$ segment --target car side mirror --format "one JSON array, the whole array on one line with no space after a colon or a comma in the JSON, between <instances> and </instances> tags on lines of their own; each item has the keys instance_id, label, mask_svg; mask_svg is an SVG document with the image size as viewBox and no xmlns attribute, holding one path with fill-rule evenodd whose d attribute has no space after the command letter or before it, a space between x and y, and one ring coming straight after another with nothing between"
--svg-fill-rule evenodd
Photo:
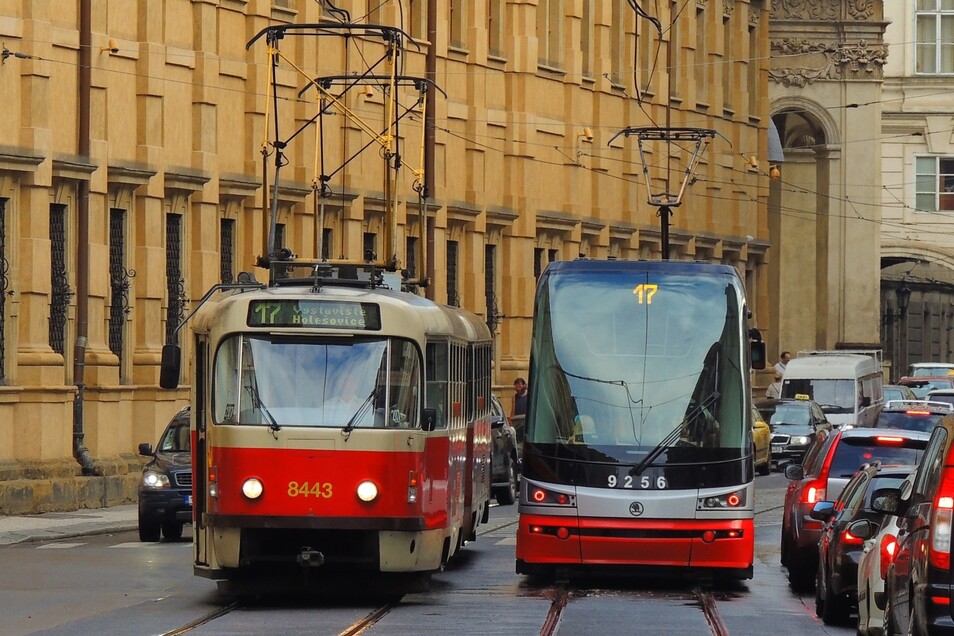
<instances>
[{"instance_id":1,"label":"car side mirror","mask_svg":"<svg viewBox=\"0 0 954 636\"><path fill-rule=\"evenodd\" d=\"M873 511L895 515L899 514L900 506L900 489L894 488L882 488L874 491L871 498L871 507Z\"/></svg>"},{"instance_id":2,"label":"car side mirror","mask_svg":"<svg viewBox=\"0 0 954 636\"><path fill-rule=\"evenodd\" d=\"M864 541L872 538L878 533L879 528L878 524L874 523L870 520L866 519L860 519L853 522L847 526L847 529L850 534Z\"/></svg>"},{"instance_id":3,"label":"car side mirror","mask_svg":"<svg viewBox=\"0 0 954 636\"><path fill-rule=\"evenodd\" d=\"M423 409L422 414L422 429L429 432L435 430L437 419L437 413L435 408L428 407Z\"/></svg>"},{"instance_id":4,"label":"car side mirror","mask_svg":"<svg viewBox=\"0 0 954 636\"><path fill-rule=\"evenodd\" d=\"M834 502L826 501L822 501L815 504L809 514L811 518L824 522L826 522L832 518L835 512L834 507Z\"/></svg>"},{"instance_id":5,"label":"car side mirror","mask_svg":"<svg viewBox=\"0 0 954 636\"><path fill-rule=\"evenodd\" d=\"M140 443L138 447L138 454L144 456L152 456L154 455L152 447L150 443Z\"/></svg>"},{"instance_id":6,"label":"car side mirror","mask_svg":"<svg viewBox=\"0 0 954 636\"><path fill-rule=\"evenodd\" d=\"M799 481L803 479L805 475L803 466L799 464L790 464L785 467L784 472L785 478L794 481Z\"/></svg>"}]
</instances>

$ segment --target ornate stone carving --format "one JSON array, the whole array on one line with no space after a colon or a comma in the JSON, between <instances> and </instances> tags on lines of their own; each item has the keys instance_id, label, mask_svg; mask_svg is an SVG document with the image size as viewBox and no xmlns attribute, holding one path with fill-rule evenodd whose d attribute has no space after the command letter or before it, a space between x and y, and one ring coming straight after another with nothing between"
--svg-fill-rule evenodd
<instances>
[{"instance_id":1,"label":"ornate stone carving","mask_svg":"<svg viewBox=\"0 0 954 636\"><path fill-rule=\"evenodd\" d=\"M723 15L728 18L732 17L735 7L735 0L724 0L723 5Z\"/></svg>"},{"instance_id":2,"label":"ornate stone carving","mask_svg":"<svg viewBox=\"0 0 954 636\"><path fill-rule=\"evenodd\" d=\"M883 76L883 69L888 52L886 47L871 48L866 40L861 40L856 43L845 43L838 45L833 45L801 39L785 39L771 42L772 50L794 61L801 61L804 65L771 69L768 74L772 80L787 87L803 87L818 80L866 79Z\"/></svg>"},{"instance_id":3,"label":"ornate stone carving","mask_svg":"<svg viewBox=\"0 0 954 636\"><path fill-rule=\"evenodd\" d=\"M845 10L844 18L849 18L853 20L867 20L875 16L875 0L772 0L772 19L830 20L843 19L842 12L842 6Z\"/></svg>"}]
</instances>

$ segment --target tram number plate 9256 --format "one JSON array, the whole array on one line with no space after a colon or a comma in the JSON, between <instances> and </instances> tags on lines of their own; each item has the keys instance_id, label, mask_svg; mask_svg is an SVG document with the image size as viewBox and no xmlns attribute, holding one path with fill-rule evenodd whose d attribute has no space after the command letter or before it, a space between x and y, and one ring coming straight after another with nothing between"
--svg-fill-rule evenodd
<instances>
[{"instance_id":1,"label":"tram number plate 9256","mask_svg":"<svg viewBox=\"0 0 954 636\"><path fill-rule=\"evenodd\" d=\"M632 475L627 472L617 474L610 474L607 478L607 486L611 488L632 489L648 490L649 489L665 489L669 486L664 475L660 474L653 475L646 473L639 475Z\"/></svg>"}]
</instances>

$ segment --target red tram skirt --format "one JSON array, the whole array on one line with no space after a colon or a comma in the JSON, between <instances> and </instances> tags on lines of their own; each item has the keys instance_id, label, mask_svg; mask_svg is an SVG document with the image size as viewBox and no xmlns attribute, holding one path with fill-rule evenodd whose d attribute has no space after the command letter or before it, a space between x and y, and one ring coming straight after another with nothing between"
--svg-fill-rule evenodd
<instances>
[{"instance_id":1,"label":"red tram skirt","mask_svg":"<svg viewBox=\"0 0 954 636\"><path fill-rule=\"evenodd\" d=\"M744 569L752 566L754 554L754 523L752 519L723 520L683 520L586 518L520 515L516 558L530 564L564 565L653 566Z\"/></svg>"}]
</instances>

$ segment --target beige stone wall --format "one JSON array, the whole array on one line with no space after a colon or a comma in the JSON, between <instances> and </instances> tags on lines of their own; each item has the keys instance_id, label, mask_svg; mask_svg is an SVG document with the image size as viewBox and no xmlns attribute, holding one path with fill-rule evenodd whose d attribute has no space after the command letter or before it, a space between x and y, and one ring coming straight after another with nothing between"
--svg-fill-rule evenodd
<instances>
[{"instance_id":1,"label":"beige stone wall","mask_svg":"<svg viewBox=\"0 0 954 636\"><path fill-rule=\"evenodd\" d=\"M181 215L181 266L187 310L220 278L220 221L235 221L233 272L252 270L266 240L261 149L276 114L267 93L268 66L264 41L245 49L248 38L270 24L332 20L314 0L114 0L92 3L91 156L77 158L79 33L77 4L45 0L0 0L0 38L13 54L0 68L7 111L0 121L0 183L9 281L3 319L3 385L0 389L0 459L18 464L69 459L71 448L76 297L70 298L62 355L50 347L51 266L50 205L66 206L66 276L75 291L77 250L89 249L89 336L86 371L85 443L103 466L121 466L140 441L152 441L188 397L187 387L171 393L157 390L158 362L167 327L166 235L168 214ZM626 126L689 126L716 130L681 203L672 216L672 257L733 263L745 274L757 326L766 328L771 310L764 270L768 245L766 160L752 168L748 157L764 157L769 112L765 101L768 16L763 1L690 0L680 18L672 79L666 65L668 40L657 46L655 29L616 0L476 0L456 4L460 29L451 46L449 3L438 1L437 83L448 95L435 101L437 129L434 256L437 270L429 295L445 300L447 240L459 243L458 289L461 305L485 314L484 244L496 244L496 297L503 319L497 332L495 383L509 405L509 383L527 371L535 268L554 258L659 258L660 236L657 209L648 205L635 138L611 137ZM306 76L358 71L383 50L370 38L346 55L340 39L287 37L281 43L279 126L287 133L305 127L285 151L278 221L286 226L286 244L301 257L315 256L317 220L311 186L315 171L314 102L293 100ZM359 256L365 232L383 233L383 169L379 153L375 150L362 153L329 184L340 197L326 201L326 226L333 229L332 256ZM121 356L110 350L110 309L116 300L110 277L110 210L125 210L124 268L131 270ZM403 122L405 170L397 185L399 258L408 234L420 236L411 170L419 167L420 118ZM688 156L683 147L655 147L648 153L654 189L682 178ZM346 122L339 111L321 133L339 160L368 140L357 124ZM402 73L423 76L426 47L419 16L407 24L422 49L407 48ZM76 245L79 182L90 185L90 245ZM373 95L350 94L345 103L368 118L381 117L385 101L380 90ZM502 15L498 49L490 53L486 17L490 9ZM383 23L397 25L401 13L392 1L375 14ZM537 34L541 11L559 28L558 38ZM366 2L336 2L355 17L366 14ZM660 3L664 28L671 19L667 3Z\"/></svg>"}]
</instances>

